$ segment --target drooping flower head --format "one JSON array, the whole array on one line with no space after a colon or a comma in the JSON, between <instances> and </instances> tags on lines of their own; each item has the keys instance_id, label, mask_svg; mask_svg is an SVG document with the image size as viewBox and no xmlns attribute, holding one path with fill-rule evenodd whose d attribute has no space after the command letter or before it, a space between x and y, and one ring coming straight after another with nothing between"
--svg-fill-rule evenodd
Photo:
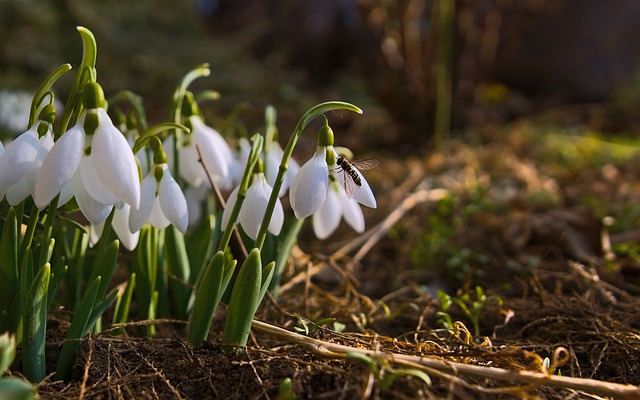
<instances>
[{"instance_id":1,"label":"drooping flower head","mask_svg":"<svg viewBox=\"0 0 640 400\"><path fill-rule=\"evenodd\" d=\"M315 233L320 238L325 238L333 232L337 227L342 216L357 231L361 231L365 228L361 210L357 207L357 203L373 208L377 206L374 196L366 180L358 170L351 164L343 160L341 165L337 164L337 157L333 144L333 132L326 122L318 134L318 144L314 156L301 167L290 188L290 200L295 216L299 219L314 215L313 222ZM355 174L357 182L352 181ZM348 192L343 189L348 187Z\"/></svg>"},{"instance_id":2,"label":"drooping flower head","mask_svg":"<svg viewBox=\"0 0 640 400\"><path fill-rule=\"evenodd\" d=\"M5 192L10 205L16 205L34 193L36 178L45 157L53 145L52 124L55 118L55 108L51 105L47 105L41 111L38 119L29 130L20 135L8 145L5 153L0 158L0 193Z\"/></svg>"},{"instance_id":3,"label":"drooping flower head","mask_svg":"<svg viewBox=\"0 0 640 400\"><path fill-rule=\"evenodd\" d=\"M140 186L137 165L133 154L123 134L116 128L104 109L104 94L101 87L95 82L88 82L83 89L83 104L85 108L76 124L56 141L44 160L37 177L34 193L34 199L37 206L42 209L52 201L66 186L70 185L83 214L95 225L102 223L116 202L121 201L128 204L133 208L138 208L140 200Z\"/></svg>"},{"instance_id":4,"label":"drooping flower head","mask_svg":"<svg viewBox=\"0 0 640 400\"><path fill-rule=\"evenodd\" d=\"M192 115L189 119L189 124L191 127L191 134L185 137L186 141L180 149L180 171L182 178L192 186L197 187L203 184L209 185L209 179L202 164L206 166L216 184L223 189L231 188L234 158L230 147L221 135L214 129L206 125L199 115ZM198 148L202 157L202 163L198 154Z\"/></svg>"},{"instance_id":5,"label":"drooping flower head","mask_svg":"<svg viewBox=\"0 0 640 400\"><path fill-rule=\"evenodd\" d=\"M244 231L251 239L256 240L259 233L260 228L273 189L267 182L261 167L261 162L258 162L257 172L252 174L252 179L246 192L244 201L240 209L238 217L238 222ZM278 198L269 223L268 231L275 235L279 234L282 228L284 221L284 213L282 205ZM221 224L222 230L226 229L230 219L232 211L238 199L240 186L234 189L230 195L225 208L223 212Z\"/></svg>"},{"instance_id":6,"label":"drooping flower head","mask_svg":"<svg viewBox=\"0 0 640 400\"><path fill-rule=\"evenodd\" d=\"M146 222L160 229L165 228L172 223L177 229L184 233L188 226L189 220L187 202L184 193L170 172L165 154L159 140L152 137L152 144L154 151L154 163L151 167L149 172L141 184L141 195L140 208L130 210L129 229L133 232L138 232Z\"/></svg>"}]
</instances>

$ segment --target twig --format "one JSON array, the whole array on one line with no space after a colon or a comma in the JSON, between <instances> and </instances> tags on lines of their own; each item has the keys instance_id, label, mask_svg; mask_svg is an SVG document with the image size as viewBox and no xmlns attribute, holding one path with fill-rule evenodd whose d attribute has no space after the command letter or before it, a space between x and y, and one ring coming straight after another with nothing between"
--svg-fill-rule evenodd
<instances>
[{"instance_id":1,"label":"twig","mask_svg":"<svg viewBox=\"0 0 640 400\"><path fill-rule=\"evenodd\" d=\"M624 400L632 400L640 398L640 387L590 379L553 375L546 373L524 370L516 371L500 368L468 364L427 357L409 355L358 348L328 342L295 333L265 322L253 320L253 328L274 337L300 345L323 357L346 359L349 353L357 352L375 359L382 359L410 367L420 366L457 376L461 375L546 386L577 390Z\"/></svg>"}]
</instances>

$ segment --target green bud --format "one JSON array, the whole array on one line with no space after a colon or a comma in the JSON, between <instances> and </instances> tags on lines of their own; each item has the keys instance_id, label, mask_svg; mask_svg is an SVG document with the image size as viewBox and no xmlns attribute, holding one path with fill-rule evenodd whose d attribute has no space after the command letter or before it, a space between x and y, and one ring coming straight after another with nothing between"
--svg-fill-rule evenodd
<instances>
[{"instance_id":1,"label":"green bud","mask_svg":"<svg viewBox=\"0 0 640 400\"><path fill-rule=\"evenodd\" d=\"M89 82L83 87L82 100L83 106L85 109L89 109L104 108L105 104L105 98L103 90L101 86L96 82Z\"/></svg>"},{"instance_id":2,"label":"green bud","mask_svg":"<svg viewBox=\"0 0 640 400\"><path fill-rule=\"evenodd\" d=\"M154 164L158 165L167 163L167 158L160 140L157 136L153 136L148 140L154 154L153 161Z\"/></svg>"},{"instance_id":3,"label":"green bud","mask_svg":"<svg viewBox=\"0 0 640 400\"><path fill-rule=\"evenodd\" d=\"M334 135L332 129L328 126L328 122L325 118L325 125L322 126L319 131L318 136L318 145L321 146L333 146L334 142Z\"/></svg>"},{"instance_id":4,"label":"green bud","mask_svg":"<svg viewBox=\"0 0 640 400\"><path fill-rule=\"evenodd\" d=\"M53 124L55 120L56 116L56 112L55 107L51 104L46 104L42 109L39 114L38 120L44 121L50 124Z\"/></svg>"}]
</instances>

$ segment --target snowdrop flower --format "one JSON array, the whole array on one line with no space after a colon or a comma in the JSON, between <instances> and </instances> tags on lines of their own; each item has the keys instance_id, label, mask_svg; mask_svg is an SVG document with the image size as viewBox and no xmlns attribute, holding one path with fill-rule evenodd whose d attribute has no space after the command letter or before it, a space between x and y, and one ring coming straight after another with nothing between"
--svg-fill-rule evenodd
<instances>
[{"instance_id":1,"label":"snowdrop flower","mask_svg":"<svg viewBox=\"0 0 640 400\"><path fill-rule=\"evenodd\" d=\"M333 146L333 133L326 123L319 133L318 145L314 156L301 167L290 188L290 201L295 215L299 220L314 214L314 229L319 238L327 237L337 226L342 215L356 231L364 230L364 223L360 222L362 213L355 205L359 203L365 206L373 208L377 206L375 198L366 180L357 168L343 158L336 155ZM335 188L329 190L330 183L338 186L344 196L338 194ZM348 187L348 191L341 189Z\"/></svg>"},{"instance_id":2,"label":"snowdrop flower","mask_svg":"<svg viewBox=\"0 0 640 400\"><path fill-rule=\"evenodd\" d=\"M150 171L141 183L141 196L140 207L137 209L132 209L130 213L129 226L131 232L136 232L140 230L144 224L148 222L155 227L159 229L166 228L169 224L173 224L177 229L184 233L188 226L189 220L187 202L184 194L178 184L172 176L166 163L162 163L152 166Z\"/></svg>"},{"instance_id":3,"label":"snowdrop flower","mask_svg":"<svg viewBox=\"0 0 640 400\"><path fill-rule=\"evenodd\" d=\"M128 204L133 208L138 208L140 201L140 187L136 161L126 139L114 125L104 109L104 95L100 86L96 82L86 84L84 90L83 101L85 108L76 125L67 131L53 146L45 158L37 177L34 192L34 201L40 209L44 208L53 198L70 185L84 215L95 225L102 223L112 205L120 201Z\"/></svg>"},{"instance_id":4,"label":"snowdrop flower","mask_svg":"<svg viewBox=\"0 0 640 400\"><path fill-rule=\"evenodd\" d=\"M5 192L9 204L16 205L34 193L36 177L45 157L53 145L51 126L56 113L52 105L47 105L40 115L40 119L28 130L20 135L8 145L6 151L0 159L0 193Z\"/></svg>"},{"instance_id":5,"label":"snowdrop flower","mask_svg":"<svg viewBox=\"0 0 640 400\"><path fill-rule=\"evenodd\" d=\"M298 173L295 177L290 189L290 201L296 218L300 219L305 218L313 214L321 208L326 199L329 179L328 176L328 167L326 159L327 150L327 146L317 146L314 156L302 166Z\"/></svg>"},{"instance_id":6,"label":"snowdrop flower","mask_svg":"<svg viewBox=\"0 0 640 400\"><path fill-rule=\"evenodd\" d=\"M272 190L272 187L267 183L263 172L253 174L251 185L247 190L245 199L240 210L238 221L245 233L253 240L257 238ZM275 207L267 230L276 236L280 233L284 220L284 213L282 205L279 198ZM230 217L238 196L239 188L237 186L231 193L223 213L221 225L223 230L227 227Z\"/></svg>"},{"instance_id":7,"label":"snowdrop flower","mask_svg":"<svg viewBox=\"0 0 640 400\"><path fill-rule=\"evenodd\" d=\"M232 184L232 166L234 162L233 154L230 147L221 135L215 130L205 125L201 118L196 115L192 115L189 119L192 130L187 143L180 150L180 171L183 178L191 185L196 187L202 184L208 184L209 180L203 167L199 160L198 152L196 146L200 149L202 160L211 174L213 179L221 188L226 189L230 188Z\"/></svg>"},{"instance_id":8,"label":"snowdrop flower","mask_svg":"<svg viewBox=\"0 0 640 400\"><path fill-rule=\"evenodd\" d=\"M365 225L363 213L359 206L357 201L347 196L342 186L334 180L331 180L326 200L322 206L317 212L313 214L312 223L315 235L320 239L324 239L331 235L337 228L342 217L356 232L360 233L364 231Z\"/></svg>"}]
</instances>

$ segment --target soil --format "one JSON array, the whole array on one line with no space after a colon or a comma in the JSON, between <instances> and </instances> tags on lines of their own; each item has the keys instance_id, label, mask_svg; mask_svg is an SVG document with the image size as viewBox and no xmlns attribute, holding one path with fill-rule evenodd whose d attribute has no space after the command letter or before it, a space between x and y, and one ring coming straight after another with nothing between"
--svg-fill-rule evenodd
<instances>
[{"instance_id":1,"label":"soil","mask_svg":"<svg viewBox=\"0 0 640 400\"><path fill-rule=\"evenodd\" d=\"M558 137L543 135L530 125L516 125L450 143L440 152L403 160L379 155L380 166L366 175L379 198L379 209L365 211L370 230L359 236L344 228L329 241L318 243L306 229L284 275L280 296L265 299L255 318L294 333L302 330L303 322L335 318L290 340L255 326L246 350L226 351L221 345L224 305L218 310L208 340L198 349L185 342L184 323L158 320L158 336L146 339L138 333L140 322L132 322L124 335L94 334L80 345L70 382L54 381L52 375L37 387L42 399L352 399L363 398L398 399L503 399L520 398L565 399L623 398L619 393L598 390L609 384L640 385L640 265L634 256L640 236L637 226L638 182L634 161L583 153L571 162L563 154L579 148L567 133L561 146L550 143ZM446 310L454 326L444 326L439 289L472 305L478 286L489 297L478 309L478 333L472 320L457 303ZM400 362L400 355L514 373L505 379L454 368L448 370ZM51 314L47 351L53 372L57 352L68 326L60 314ZM584 389L539 380L525 381L511 378L530 372L562 379L573 377L595 385ZM379 358L324 351L334 344L375 352Z\"/></svg>"}]
</instances>

